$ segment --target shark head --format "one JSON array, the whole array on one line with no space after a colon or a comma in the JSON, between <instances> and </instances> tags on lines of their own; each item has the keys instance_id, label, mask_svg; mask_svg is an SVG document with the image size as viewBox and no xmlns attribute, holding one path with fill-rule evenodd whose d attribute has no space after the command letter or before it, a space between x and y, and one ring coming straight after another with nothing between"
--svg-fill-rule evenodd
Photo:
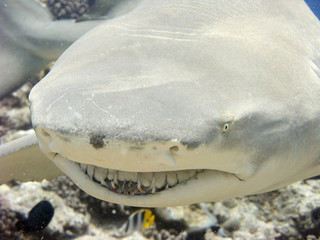
<instances>
[{"instance_id":1,"label":"shark head","mask_svg":"<svg viewBox=\"0 0 320 240\"><path fill-rule=\"evenodd\" d=\"M83 190L100 199L126 205L152 207L181 205L206 201L215 201L243 195L266 192L304 178L319 174L320 170L320 128L320 69L320 30L319 22L303 1L295 0L289 4L284 1L241 1L235 10L233 1L209 1L196 5L191 1L157 1L146 2L130 13L102 24L79 39L60 57L49 74L30 93L32 120L42 151Z\"/></svg>"}]
</instances>

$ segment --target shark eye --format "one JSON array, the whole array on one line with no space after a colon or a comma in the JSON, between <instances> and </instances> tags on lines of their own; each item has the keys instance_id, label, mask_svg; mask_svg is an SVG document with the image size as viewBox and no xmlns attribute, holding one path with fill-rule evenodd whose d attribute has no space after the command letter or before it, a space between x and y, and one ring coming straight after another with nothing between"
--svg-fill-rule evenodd
<instances>
[{"instance_id":1,"label":"shark eye","mask_svg":"<svg viewBox=\"0 0 320 240\"><path fill-rule=\"evenodd\" d=\"M225 133L229 131L230 127L229 123L224 123L222 126L222 132Z\"/></svg>"}]
</instances>

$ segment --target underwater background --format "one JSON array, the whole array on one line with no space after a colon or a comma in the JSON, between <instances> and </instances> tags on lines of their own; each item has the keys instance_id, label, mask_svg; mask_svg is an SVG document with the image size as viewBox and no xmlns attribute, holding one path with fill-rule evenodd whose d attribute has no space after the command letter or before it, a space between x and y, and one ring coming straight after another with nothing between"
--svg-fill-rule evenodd
<instances>
[{"instance_id":1,"label":"underwater background","mask_svg":"<svg viewBox=\"0 0 320 240\"><path fill-rule=\"evenodd\" d=\"M318 0L305 0L305 1L308 5L309 7L317 17L319 20L320 18L320 1Z\"/></svg>"},{"instance_id":2,"label":"underwater background","mask_svg":"<svg viewBox=\"0 0 320 240\"><path fill-rule=\"evenodd\" d=\"M81 190L67 177L63 176L49 181L20 183L15 181L0 186L0 240L13 239L75 239L79 240L90 239L113 239L138 240L153 239L157 240L174 239L207 239L262 239L306 239L311 240L320 239L320 181L316 178L301 181L281 189L268 193L245 197L241 197L224 201L171 208L143 209L113 204L93 198ZM0 140L2 144L22 135L24 131L31 129L28 95L31 88L41 77L26 84L16 91L0 101ZM320 0L304 0L316 16L320 19ZM57 10L56 1L46 1L52 8ZM77 0L89 8L92 3L87 1ZM63 3L69 1L59 0ZM121 233L123 226L125 230Z\"/></svg>"}]
</instances>

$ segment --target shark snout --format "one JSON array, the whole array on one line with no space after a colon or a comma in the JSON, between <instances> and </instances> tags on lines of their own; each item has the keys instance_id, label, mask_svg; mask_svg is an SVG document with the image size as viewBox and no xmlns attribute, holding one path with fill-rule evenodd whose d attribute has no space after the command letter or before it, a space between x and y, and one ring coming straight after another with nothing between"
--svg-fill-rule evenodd
<instances>
[{"instance_id":1,"label":"shark snout","mask_svg":"<svg viewBox=\"0 0 320 240\"><path fill-rule=\"evenodd\" d=\"M214 170L223 172L233 174L240 180L244 180L255 174L255 168L250 166L248 162L248 155L236 150L228 151L219 149L212 143L199 144L197 147L191 148L177 139L165 141L136 142L116 141L100 138L100 140L93 142L92 137L88 139L82 136L70 135L40 127L35 130L39 140L40 146L47 156L54 161L54 158L58 155L75 162L83 164L88 164L103 168L129 172L158 172L188 170Z\"/></svg>"}]
</instances>

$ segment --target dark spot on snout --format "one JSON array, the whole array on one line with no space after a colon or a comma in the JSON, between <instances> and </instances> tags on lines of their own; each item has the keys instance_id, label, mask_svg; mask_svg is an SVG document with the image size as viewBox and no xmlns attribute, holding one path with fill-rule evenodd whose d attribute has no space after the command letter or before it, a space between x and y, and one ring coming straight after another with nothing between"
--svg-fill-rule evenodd
<instances>
[{"instance_id":1,"label":"dark spot on snout","mask_svg":"<svg viewBox=\"0 0 320 240\"><path fill-rule=\"evenodd\" d=\"M90 138L90 143L94 148L98 149L104 147L105 145L104 138L106 137L103 135L99 135L100 134L96 135L92 135Z\"/></svg>"},{"instance_id":2,"label":"dark spot on snout","mask_svg":"<svg viewBox=\"0 0 320 240\"><path fill-rule=\"evenodd\" d=\"M61 139L66 142L71 142L71 139L67 137L63 136L60 136Z\"/></svg>"},{"instance_id":3,"label":"dark spot on snout","mask_svg":"<svg viewBox=\"0 0 320 240\"><path fill-rule=\"evenodd\" d=\"M187 142L181 141L181 145L182 144L186 146L188 150L193 150L200 146L201 144L201 142L194 141L190 142Z\"/></svg>"},{"instance_id":4,"label":"dark spot on snout","mask_svg":"<svg viewBox=\"0 0 320 240\"><path fill-rule=\"evenodd\" d=\"M133 146L130 146L130 150L135 151L139 151L144 149L144 147L137 145Z\"/></svg>"},{"instance_id":5,"label":"dark spot on snout","mask_svg":"<svg viewBox=\"0 0 320 240\"><path fill-rule=\"evenodd\" d=\"M180 142L182 144L189 150L193 150L197 148L202 145L206 144L210 144L219 133L220 130L215 129L217 128L211 128L213 129L208 129L201 134L197 135L199 136L193 139L181 139Z\"/></svg>"}]
</instances>

